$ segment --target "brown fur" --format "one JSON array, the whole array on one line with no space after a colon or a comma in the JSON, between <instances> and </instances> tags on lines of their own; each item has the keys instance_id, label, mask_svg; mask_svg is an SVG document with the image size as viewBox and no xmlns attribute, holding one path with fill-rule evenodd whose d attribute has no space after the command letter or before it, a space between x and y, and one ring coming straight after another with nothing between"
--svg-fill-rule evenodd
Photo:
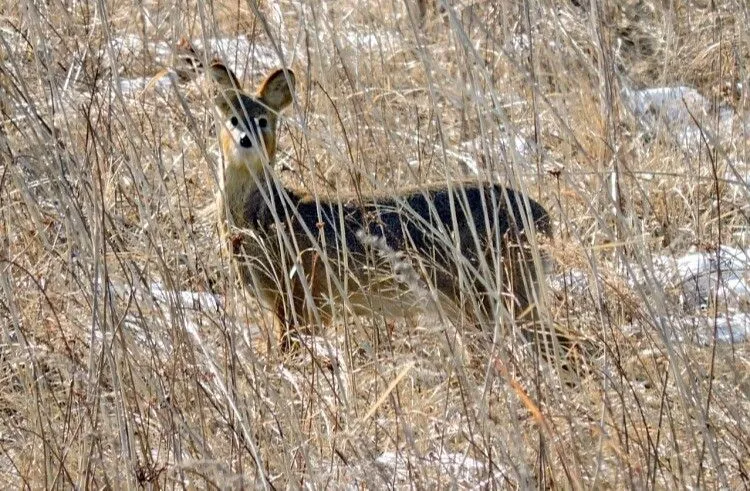
<instances>
[{"instance_id":1,"label":"brown fur","mask_svg":"<svg viewBox=\"0 0 750 491\"><path fill-rule=\"evenodd\" d=\"M338 308L346 304L355 314L376 313L391 317L404 317L420 311L426 303L443 308L456 321L464 312L473 324L494 316L497 293L504 294L512 310L523 311L532 304L536 270L525 239L528 227L550 236L549 216L540 204L511 189L489 183L466 183L405 189L393 195L331 200L284 188L274 174L272 164L276 148L277 114L291 103L295 78L289 70L274 71L253 95L240 91L234 74L219 62L210 67L210 76L219 87L215 102L221 121L220 142L226 165L220 204L225 222L238 228L232 246L244 281L274 314L279 327L285 330L329 322Z\"/></svg>"}]
</instances>

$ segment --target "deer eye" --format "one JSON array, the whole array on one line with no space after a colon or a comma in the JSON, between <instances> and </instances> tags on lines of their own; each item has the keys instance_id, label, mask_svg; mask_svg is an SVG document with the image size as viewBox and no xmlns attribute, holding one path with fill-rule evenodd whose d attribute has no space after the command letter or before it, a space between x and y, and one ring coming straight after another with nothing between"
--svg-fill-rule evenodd
<instances>
[{"instance_id":1,"label":"deer eye","mask_svg":"<svg viewBox=\"0 0 750 491\"><path fill-rule=\"evenodd\" d=\"M261 129L263 129L267 127L268 126L268 122L266 118L262 117L258 119L258 124Z\"/></svg>"},{"instance_id":2,"label":"deer eye","mask_svg":"<svg viewBox=\"0 0 750 491\"><path fill-rule=\"evenodd\" d=\"M237 127L239 123L237 118L236 116L232 116L230 120L230 122L233 127Z\"/></svg>"}]
</instances>

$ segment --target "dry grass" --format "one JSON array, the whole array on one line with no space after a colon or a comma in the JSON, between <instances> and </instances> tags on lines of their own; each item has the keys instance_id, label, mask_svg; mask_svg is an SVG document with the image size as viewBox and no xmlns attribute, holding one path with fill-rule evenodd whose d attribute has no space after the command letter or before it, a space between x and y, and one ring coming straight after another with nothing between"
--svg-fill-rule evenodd
<instances>
[{"instance_id":1,"label":"dry grass","mask_svg":"<svg viewBox=\"0 0 750 491\"><path fill-rule=\"evenodd\" d=\"M675 286L655 272L654 256L679 256L690 248L748 247L748 185L725 176L747 174L747 142L738 128L688 152L663 133L646 137L619 97L620 86L692 85L714 102L732 105L743 122L747 103L748 7L734 0L713 11L712 2L580 2L460 1L442 9L428 1L424 18L401 2L215 2L30 2L3 6L0 24L0 330L1 390L0 480L27 487L364 487L740 487L750 485L750 380L748 343L729 345L678 340L688 321ZM506 323L495 346L478 332L449 329L428 317L395 324L351 317L290 355L263 351L266 319L236 285L227 257L222 256L211 207L221 164L206 94L195 82L145 83L171 61L171 50L182 35L199 43L218 38L246 43L240 52L206 50L230 63L250 86L283 55L300 80L299 97L281 128L279 171L285 183L325 195L355 188L370 191L462 177L473 164L480 175L527 191L551 209L556 229L555 256L560 279L548 292L544 323L577 338L573 365L586 368L579 375L564 368L562 356L547 362ZM123 91L121 81L145 77L137 90ZM513 149L516 135L530 143L524 155Z\"/></svg>"}]
</instances>

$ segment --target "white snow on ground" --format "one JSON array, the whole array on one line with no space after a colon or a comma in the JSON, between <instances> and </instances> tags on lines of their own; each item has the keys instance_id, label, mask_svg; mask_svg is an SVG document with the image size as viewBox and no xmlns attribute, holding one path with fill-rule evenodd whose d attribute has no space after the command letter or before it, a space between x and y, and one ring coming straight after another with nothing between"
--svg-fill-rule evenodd
<instances>
[{"instance_id":1,"label":"white snow on ground","mask_svg":"<svg viewBox=\"0 0 750 491\"><path fill-rule=\"evenodd\" d=\"M732 126L736 119L735 111L726 107L718 110L718 129L716 125L716 119L712 114L711 103L695 89L683 86L663 87L634 90L624 86L621 92L624 103L634 115L645 131L652 137L665 130L683 150L695 151L702 143L702 132L707 135L710 143L712 132L716 131L719 137L731 135Z\"/></svg>"},{"instance_id":2,"label":"white snow on ground","mask_svg":"<svg viewBox=\"0 0 750 491\"><path fill-rule=\"evenodd\" d=\"M523 135L516 133L513 137L503 133L494 142L480 136L471 140L465 141L460 144L461 160L470 174L479 175L481 171L485 166L484 161L490 156L499 163L510 162L515 162L522 165L529 163L529 158L532 154L532 146L527 139ZM517 158L512 155L514 150Z\"/></svg>"},{"instance_id":3,"label":"white snow on ground","mask_svg":"<svg viewBox=\"0 0 750 491\"><path fill-rule=\"evenodd\" d=\"M218 311L221 307L223 299L219 296L204 292L182 291L173 291L165 289L161 283L152 283L150 289L153 298L158 302L175 304L186 310Z\"/></svg>"},{"instance_id":4,"label":"white snow on ground","mask_svg":"<svg viewBox=\"0 0 750 491\"><path fill-rule=\"evenodd\" d=\"M576 269L572 269L559 274L550 275L547 280L549 284L554 291L562 292L567 290L569 294L576 295L584 294L589 289L589 279L587 273Z\"/></svg>"},{"instance_id":5,"label":"white snow on ground","mask_svg":"<svg viewBox=\"0 0 750 491\"><path fill-rule=\"evenodd\" d=\"M678 258L666 256L656 257L653 263L658 282L666 288L677 290L680 303L685 313L685 318L667 320L667 324L678 326L676 336L702 343L715 337L718 342L741 342L748 339L748 313L750 309L750 251L723 246L716 251L692 252ZM662 132L668 135L686 152L696 152L706 138L711 145L718 143L725 147L730 145L744 126L735 112L729 107L713 108L711 102L693 88L678 86L634 90L624 86L621 96L647 135L653 137ZM730 160L721 177L727 180L728 190L738 202L749 195L750 169L743 161ZM747 239L747 230L740 230L735 235L741 242ZM716 317L711 312L719 312Z\"/></svg>"},{"instance_id":6,"label":"white snow on ground","mask_svg":"<svg viewBox=\"0 0 750 491\"><path fill-rule=\"evenodd\" d=\"M441 475L446 477L443 483L452 482L460 488L466 486L479 489L489 486L497 485L496 480L510 475L509 471L495 469L493 473L496 479L491 482L487 476L487 470L485 464L463 454L447 452L437 452L433 451L424 456L418 456L412 455L407 457L403 452L384 452L374 460L380 471L393 478L396 486L411 483L411 477L414 470L419 469L421 473L427 468L427 472L436 476ZM410 467L414 469L410 473Z\"/></svg>"},{"instance_id":7,"label":"white snow on ground","mask_svg":"<svg viewBox=\"0 0 750 491\"><path fill-rule=\"evenodd\" d=\"M347 30L344 36L344 40L352 47L363 53L376 52L382 50L387 52L392 51L392 48L400 43L398 36L394 33L386 31L362 32L365 30L354 27L351 29Z\"/></svg>"},{"instance_id":8,"label":"white snow on ground","mask_svg":"<svg viewBox=\"0 0 750 491\"><path fill-rule=\"evenodd\" d=\"M254 77L261 77L272 69L282 66L282 62L277 51L270 47L253 43L244 34L233 38L208 38L205 43L200 37L189 41L200 53L205 52L209 61L215 58L219 58L225 62L242 81ZM126 35L114 39L112 43L116 56L140 56L144 48L142 40L138 35ZM154 62L158 65L169 66L172 61L172 55L174 47L164 42L150 42L145 47ZM149 77L134 77L120 80L120 87L124 95L134 96L140 93L153 79ZM153 81L157 89L167 87L171 82L169 76ZM287 65L291 60L291 53L281 46L281 52Z\"/></svg>"},{"instance_id":9,"label":"white snow on ground","mask_svg":"<svg viewBox=\"0 0 750 491\"><path fill-rule=\"evenodd\" d=\"M209 61L217 56L230 65L234 63L241 65L250 64L276 66L280 63L277 53L270 47L251 42L244 34L233 38L209 38L205 40L198 38L190 40L190 44L200 52L205 51ZM128 56L140 56L145 49L153 62L166 65L170 62L174 47L164 41L150 42L144 45L142 38L137 35L130 34L113 39L112 47L116 54ZM289 55L285 52L282 46L282 53Z\"/></svg>"},{"instance_id":10,"label":"white snow on ground","mask_svg":"<svg viewBox=\"0 0 750 491\"><path fill-rule=\"evenodd\" d=\"M717 342L734 343L747 341L750 337L750 263L750 250L742 250L723 245L718 251L690 253L674 261L675 271L673 278L680 290L680 300L684 309L688 312L704 310L706 315L686 318L683 323L692 323L696 328L696 341L701 344L709 343L715 333Z\"/></svg>"},{"instance_id":11,"label":"white snow on ground","mask_svg":"<svg viewBox=\"0 0 750 491\"><path fill-rule=\"evenodd\" d=\"M714 334L714 327L716 334L716 341L726 343L737 343L744 342L750 339L750 314L746 313L736 313L731 315L724 315L717 316L714 323L714 319L703 317L698 319L704 323L704 325L707 330L705 337L698 336L698 340L707 345L710 344Z\"/></svg>"},{"instance_id":12,"label":"white snow on ground","mask_svg":"<svg viewBox=\"0 0 750 491\"><path fill-rule=\"evenodd\" d=\"M703 345L711 343L715 336L717 343L738 343L750 340L750 251L722 245L718 251L706 252L690 252L680 257L658 256L652 260L656 283L664 290L677 292L680 310L685 314L661 319L661 323L670 338ZM550 277L547 282L554 291L561 293L565 287L570 295L583 295L589 290L591 281L587 272L576 270L570 270ZM641 288L637 285L641 279L629 282L633 288ZM623 330L638 329L632 326L624 326ZM634 264L632 269L636 271L640 268Z\"/></svg>"},{"instance_id":13,"label":"white snow on ground","mask_svg":"<svg viewBox=\"0 0 750 491\"><path fill-rule=\"evenodd\" d=\"M215 312L222 308L223 300L221 296L205 292L181 291L174 291L166 289L160 282L152 282L147 290L140 287L140 284L134 288L130 285L120 282L111 282L109 293L123 299L133 296L138 301L147 305L146 299L153 301L157 306L160 305L168 307L171 305L177 308L188 311L202 311Z\"/></svg>"},{"instance_id":14,"label":"white snow on ground","mask_svg":"<svg viewBox=\"0 0 750 491\"><path fill-rule=\"evenodd\" d=\"M727 185L725 189L726 199L732 203L744 203L742 209L746 215L750 213L750 164L739 158L734 159L730 158L726 163L723 178L726 179ZM750 242L750 227L740 227L733 231L733 237L741 243L746 243Z\"/></svg>"},{"instance_id":15,"label":"white snow on ground","mask_svg":"<svg viewBox=\"0 0 750 491\"><path fill-rule=\"evenodd\" d=\"M681 288L681 302L686 310L705 309L715 301L732 309L746 308L750 303L750 288L748 284L748 280L750 273L750 252L726 246L722 246L717 252L693 252L676 259L667 257L656 258L660 262L668 266L666 279Z\"/></svg>"},{"instance_id":16,"label":"white snow on ground","mask_svg":"<svg viewBox=\"0 0 750 491\"><path fill-rule=\"evenodd\" d=\"M280 58L280 54L272 48L252 42L245 35L241 35L236 38L209 38L205 46L199 38L191 43L200 51L206 51L209 56L213 58L218 57L222 60L233 70L240 79L256 75L262 76L272 69L278 68L283 64ZM288 65L291 60L291 53L281 46L281 54Z\"/></svg>"},{"instance_id":17,"label":"white snow on ground","mask_svg":"<svg viewBox=\"0 0 750 491\"><path fill-rule=\"evenodd\" d=\"M174 74L170 71L168 75L160 78L139 77L120 79L120 89L123 95L134 97L142 93L146 87L150 85L158 92L163 92L168 90L174 79Z\"/></svg>"},{"instance_id":18,"label":"white snow on ground","mask_svg":"<svg viewBox=\"0 0 750 491\"><path fill-rule=\"evenodd\" d=\"M738 160L729 162L726 168L725 174L723 177L733 186L739 187L741 189L733 189L735 192L739 191L743 193L743 196L747 196L747 193L750 192L750 165L744 162Z\"/></svg>"},{"instance_id":19,"label":"white snow on ground","mask_svg":"<svg viewBox=\"0 0 750 491\"><path fill-rule=\"evenodd\" d=\"M518 475L510 465L493 458L491 470L485 463L468 456L464 453L434 450L422 455L406 449L398 451L386 451L371 460L366 457L358 460L351 460L342 466L341 461L311 461L313 471L319 482L329 482L348 483L343 489L352 490L389 488L387 489L410 489L414 487L414 478L418 475L421 482L440 489L504 489L508 487L518 487ZM530 484L533 480L529 480L525 483Z\"/></svg>"},{"instance_id":20,"label":"white snow on ground","mask_svg":"<svg viewBox=\"0 0 750 491\"><path fill-rule=\"evenodd\" d=\"M750 340L750 315L746 313L725 313L717 313L715 319L711 314L703 315L688 315L665 317L657 319L665 337L672 341L683 343L691 343L701 346L709 346L713 344L714 336L717 343L724 344L733 344L746 342ZM641 333L644 329L644 324L627 324L622 327L623 332L628 335L635 335Z\"/></svg>"},{"instance_id":21,"label":"white snow on ground","mask_svg":"<svg viewBox=\"0 0 750 491\"><path fill-rule=\"evenodd\" d=\"M224 307L224 298L207 292L177 291L167 289L160 282L153 282L145 288L142 284L132 285L121 282L110 282L108 292L118 302L133 301L139 305L138 309L130 309L124 320L124 324L137 342L147 346L154 346L167 352L171 351L168 335L164 335L170 328L177 327L183 328L196 339L200 338L201 328L207 321L207 317L221 312ZM248 326L248 330L253 331L249 336L254 336L258 329L254 326Z\"/></svg>"},{"instance_id":22,"label":"white snow on ground","mask_svg":"<svg viewBox=\"0 0 750 491\"><path fill-rule=\"evenodd\" d=\"M141 36L134 34L127 34L112 39L112 48L118 56L137 56L141 54L145 47L149 54L156 62L163 62L169 59L171 52L171 48L168 43L162 41L154 42L150 42L145 45Z\"/></svg>"}]
</instances>

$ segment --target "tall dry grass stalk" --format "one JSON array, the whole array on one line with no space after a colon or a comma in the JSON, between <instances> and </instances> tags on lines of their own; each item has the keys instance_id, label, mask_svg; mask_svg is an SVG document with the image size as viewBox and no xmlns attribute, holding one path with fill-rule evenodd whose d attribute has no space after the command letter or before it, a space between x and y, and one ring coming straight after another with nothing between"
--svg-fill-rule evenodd
<instances>
[{"instance_id":1,"label":"tall dry grass stalk","mask_svg":"<svg viewBox=\"0 0 750 491\"><path fill-rule=\"evenodd\" d=\"M743 2L560 2L556 1L356 2L225 2L24 2L3 5L0 23L0 368L0 481L27 487L420 487L743 487L750 483L748 343L722 344L711 334L727 303L716 296L703 312L686 312L679 286L665 279L661 266L692 248L718 252L723 244L748 249L747 150L743 124L747 102L748 8ZM229 259L221 250L212 205L220 177L220 162L209 97L187 70L152 79L161 69L184 63L173 54L182 35L229 64L249 86L281 64L296 70L299 96L283 121L276 169L285 184L330 197L471 177L510 185L542 201L555 218L555 274L545 289L544 307L532 336L515 320L499 315L491 333L446 324L435 314L395 323L343 314L319 337L302 337L303 348L287 354L262 349L268 317L237 283ZM679 146L666 130L646 132L622 101L623 83L633 88L689 84L706 96L716 112L721 103L734 108L737 124L727 129L716 117L696 115L704 136L690 148ZM707 342L694 343L702 318L707 319Z\"/></svg>"}]
</instances>

